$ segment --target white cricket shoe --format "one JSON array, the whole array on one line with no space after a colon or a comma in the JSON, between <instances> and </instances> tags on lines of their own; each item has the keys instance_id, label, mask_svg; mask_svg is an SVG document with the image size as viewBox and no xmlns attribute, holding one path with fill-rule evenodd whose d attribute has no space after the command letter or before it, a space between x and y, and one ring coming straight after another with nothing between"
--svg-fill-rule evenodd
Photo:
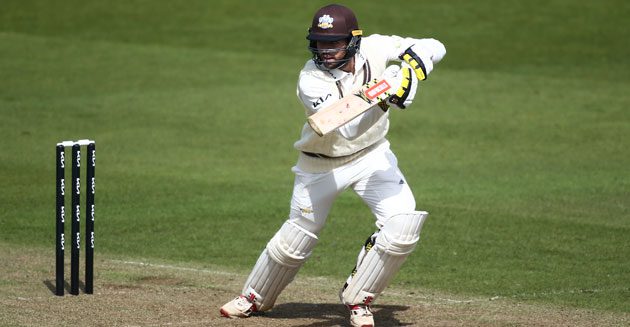
<instances>
[{"instance_id":1,"label":"white cricket shoe","mask_svg":"<svg viewBox=\"0 0 630 327\"><path fill-rule=\"evenodd\" d=\"M350 322L353 327L374 327L373 315L369 306L363 305L355 305L347 307L350 309Z\"/></svg>"},{"instance_id":2,"label":"white cricket shoe","mask_svg":"<svg viewBox=\"0 0 630 327\"><path fill-rule=\"evenodd\" d=\"M240 295L231 301L222 306L220 310L221 315L227 318L245 318L250 317L252 313L257 311L256 305L246 297L244 295Z\"/></svg>"}]
</instances>

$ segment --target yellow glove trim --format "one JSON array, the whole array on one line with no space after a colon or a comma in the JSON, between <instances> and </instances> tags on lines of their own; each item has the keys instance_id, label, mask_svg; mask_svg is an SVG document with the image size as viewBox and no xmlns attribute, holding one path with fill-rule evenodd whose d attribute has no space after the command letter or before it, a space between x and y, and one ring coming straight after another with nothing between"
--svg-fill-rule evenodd
<instances>
[{"instance_id":1,"label":"yellow glove trim","mask_svg":"<svg viewBox=\"0 0 630 327\"><path fill-rule=\"evenodd\" d=\"M403 74L400 87L396 91L396 93L392 95L388 98L388 102L395 105L400 109L404 109L407 107L403 104L408 97L410 93L412 80L411 79L411 68L402 67L401 70L402 74Z\"/></svg>"},{"instance_id":2,"label":"yellow glove trim","mask_svg":"<svg viewBox=\"0 0 630 327\"><path fill-rule=\"evenodd\" d=\"M402 69L403 76L401 82L401 84L396 93L398 97L402 98L410 87L411 81L410 70L408 69Z\"/></svg>"},{"instance_id":3,"label":"yellow glove trim","mask_svg":"<svg viewBox=\"0 0 630 327\"><path fill-rule=\"evenodd\" d=\"M399 58L403 60L409 64L413 68L418 80L426 80L426 70L422 61L418 55L410 47L403 52L403 53Z\"/></svg>"}]
</instances>

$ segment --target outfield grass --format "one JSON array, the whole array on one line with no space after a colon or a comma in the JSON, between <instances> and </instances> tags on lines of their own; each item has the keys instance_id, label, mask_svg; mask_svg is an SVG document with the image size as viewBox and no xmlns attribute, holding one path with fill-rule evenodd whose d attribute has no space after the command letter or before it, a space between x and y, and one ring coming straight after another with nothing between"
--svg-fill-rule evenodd
<instances>
[{"instance_id":1,"label":"outfield grass","mask_svg":"<svg viewBox=\"0 0 630 327\"><path fill-rule=\"evenodd\" d=\"M305 119L294 93L297 73L308 57L304 36L313 12L324 2L193 1L117 1L110 3L91 1L4 1L0 5L0 182L0 241L22 247L50 247L52 267L54 212L54 143L67 139L90 138L97 140L97 254L212 264L248 271L262 248L287 215L293 177L290 170L298 154L291 148ZM629 3L622 1L577 2L559 1L453 1L436 3L392 1L386 9L379 3L351 2L366 33L437 37L447 45L448 54L419 92L415 106L404 112L393 112L390 139L420 207L432 213L424 228L422 242L394 283L450 292L630 313L630 173L630 94L630 54ZM312 258L304 267L303 274L346 278L360 244L373 228L370 212L349 192L338 199Z\"/></svg>"}]
</instances>

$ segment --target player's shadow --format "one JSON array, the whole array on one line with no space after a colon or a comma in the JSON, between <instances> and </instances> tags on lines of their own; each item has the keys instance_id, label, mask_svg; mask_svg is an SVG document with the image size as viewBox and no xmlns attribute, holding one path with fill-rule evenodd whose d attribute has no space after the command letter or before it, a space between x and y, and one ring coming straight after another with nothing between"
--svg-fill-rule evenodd
<instances>
[{"instance_id":1,"label":"player's shadow","mask_svg":"<svg viewBox=\"0 0 630 327\"><path fill-rule=\"evenodd\" d=\"M294 319L298 318L315 320L314 322L296 326L303 327L320 327L349 326L349 312L344 306L340 304L322 303L318 304L312 303L284 303L276 305L271 311L265 313L264 316L276 319ZM409 306L389 305L377 305L373 307L375 319L379 326L387 327L402 326L412 326L413 322L401 322L395 316L396 312L408 310Z\"/></svg>"}]
</instances>

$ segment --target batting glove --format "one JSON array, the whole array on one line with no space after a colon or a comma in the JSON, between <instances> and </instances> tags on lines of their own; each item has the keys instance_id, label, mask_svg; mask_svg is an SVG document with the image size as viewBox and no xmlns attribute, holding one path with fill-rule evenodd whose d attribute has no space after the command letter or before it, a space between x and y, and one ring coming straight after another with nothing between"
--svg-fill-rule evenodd
<instances>
[{"instance_id":1,"label":"batting glove","mask_svg":"<svg viewBox=\"0 0 630 327\"><path fill-rule=\"evenodd\" d=\"M392 87L392 94L388 97L386 101L388 105L396 107L400 109L404 109L411 105L415 97L417 91L418 79L415 72L410 65L406 63L402 63L400 67L395 66L391 66L387 68L384 74ZM396 69L390 68L392 67L396 67Z\"/></svg>"}]
</instances>

